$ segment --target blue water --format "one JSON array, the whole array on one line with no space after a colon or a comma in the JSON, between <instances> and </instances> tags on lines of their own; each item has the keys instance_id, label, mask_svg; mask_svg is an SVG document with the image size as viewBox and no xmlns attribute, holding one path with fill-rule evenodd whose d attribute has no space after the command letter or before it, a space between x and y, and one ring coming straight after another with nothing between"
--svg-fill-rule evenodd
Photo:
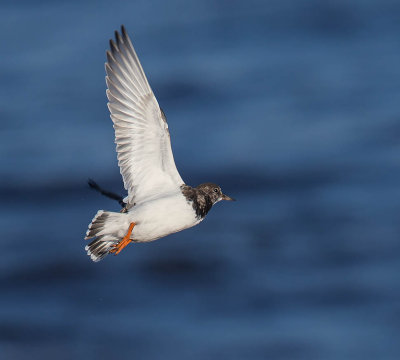
<instances>
[{"instance_id":1,"label":"blue water","mask_svg":"<svg viewBox=\"0 0 400 360\"><path fill-rule=\"evenodd\" d=\"M388 0L318 1L205 1L101 2L73 0L65 3L45 1L1 1L0 112L0 220L2 252L0 266L0 359L335 359L400 359L400 227L399 223L400 203L400 2ZM114 192L124 193L114 150L112 125L106 107L104 68L106 42L122 22L127 26L155 94L168 117L176 163L184 180L191 185L214 180L238 202L218 204L201 225L153 243L132 245L117 256L95 264L85 255L83 235L97 209L118 210L120 205L91 191L85 183L89 176Z\"/></svg>"}]
</instances>

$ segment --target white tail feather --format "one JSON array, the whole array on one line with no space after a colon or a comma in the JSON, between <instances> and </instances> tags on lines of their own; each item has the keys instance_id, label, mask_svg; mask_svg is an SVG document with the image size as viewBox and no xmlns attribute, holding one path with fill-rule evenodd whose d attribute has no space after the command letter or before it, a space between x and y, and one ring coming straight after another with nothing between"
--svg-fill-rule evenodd
<instances>
[{"instance_id":1,"label":"white tail feather","mask_svg":"<svg viewBox=\"0 0 400 360\"><path fill-rule=\"evenodd\" d=\"M124 235L124 229L129 228L129 222L126 215L127 214L104 211L105 210L99 210L93 219L88 228L85 239L86 240L94 238L85 248L86 252L94 262L98 262L108 255L110 251L121 239Z\"/></svg>"}]
</instances>

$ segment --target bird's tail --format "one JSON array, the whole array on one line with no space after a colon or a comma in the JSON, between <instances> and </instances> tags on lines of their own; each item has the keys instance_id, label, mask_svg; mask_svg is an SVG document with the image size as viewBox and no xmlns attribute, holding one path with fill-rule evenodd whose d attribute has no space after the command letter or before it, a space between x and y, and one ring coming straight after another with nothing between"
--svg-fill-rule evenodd
<instances>
[{"instance_id":1,"label":"bird's tail","mask_svg":"<svg viewBox=\"0 0 400 360\"><path fill-rule=\"evenodd\" d=\"M120 229L129 228L129 222L126 214L124 214L99 210L91 222L86 233L85 241L94 238L85 248L88 254L94 262L98 262L108 255L109 251L120 241L123 236Z\"/></svg>"}]
</instances>

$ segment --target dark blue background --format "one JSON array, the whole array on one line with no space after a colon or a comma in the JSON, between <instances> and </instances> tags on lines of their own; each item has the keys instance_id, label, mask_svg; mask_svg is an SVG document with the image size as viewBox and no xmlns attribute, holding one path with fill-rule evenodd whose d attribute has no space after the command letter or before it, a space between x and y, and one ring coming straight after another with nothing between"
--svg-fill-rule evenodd
<instances>
[{"instance_id":1,"label":"dark blue background","mask_svg":"<svg viewBox=\"0 0 400 360\"><path fill-rule=\"evenodd\" d=\"M0 224L1 232L0 293L0 355L2 359L325 359L400 359L399 213L400 209L400 2L391 0L285 1L70 1L1 1L0 112ZM176 163L184 180L192 185L207 181L217 182L238 202L218 204L201 225L153 243L132 245L117 257L95 264L85 255L83 235L97 209L119 210L118 204L87 189L88 176L122 195L123 188L117 165L111 121L106 108L104 62L108 39L123 22L127 27L153 89L168 117Z\"/></svg>"}]
</instances>

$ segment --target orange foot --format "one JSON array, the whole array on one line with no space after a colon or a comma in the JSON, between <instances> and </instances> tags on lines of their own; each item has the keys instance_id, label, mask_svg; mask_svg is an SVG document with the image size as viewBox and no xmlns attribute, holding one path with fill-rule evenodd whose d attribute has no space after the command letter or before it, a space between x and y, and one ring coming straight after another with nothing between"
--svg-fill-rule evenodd
<instances>
[{"instance_id":1,"label":"orange foot","mask_svg":"<svg viewBox=\"0 0 400 360\"><path fill-rule=\"evenodd\" d=\"M115 245L113 247L109 252L114 254L117 255L133 240L130 240L131 233L133 229L136 224L133 221L130 225L127 233L121 241Z\"/></svg>"}]
</instances>

